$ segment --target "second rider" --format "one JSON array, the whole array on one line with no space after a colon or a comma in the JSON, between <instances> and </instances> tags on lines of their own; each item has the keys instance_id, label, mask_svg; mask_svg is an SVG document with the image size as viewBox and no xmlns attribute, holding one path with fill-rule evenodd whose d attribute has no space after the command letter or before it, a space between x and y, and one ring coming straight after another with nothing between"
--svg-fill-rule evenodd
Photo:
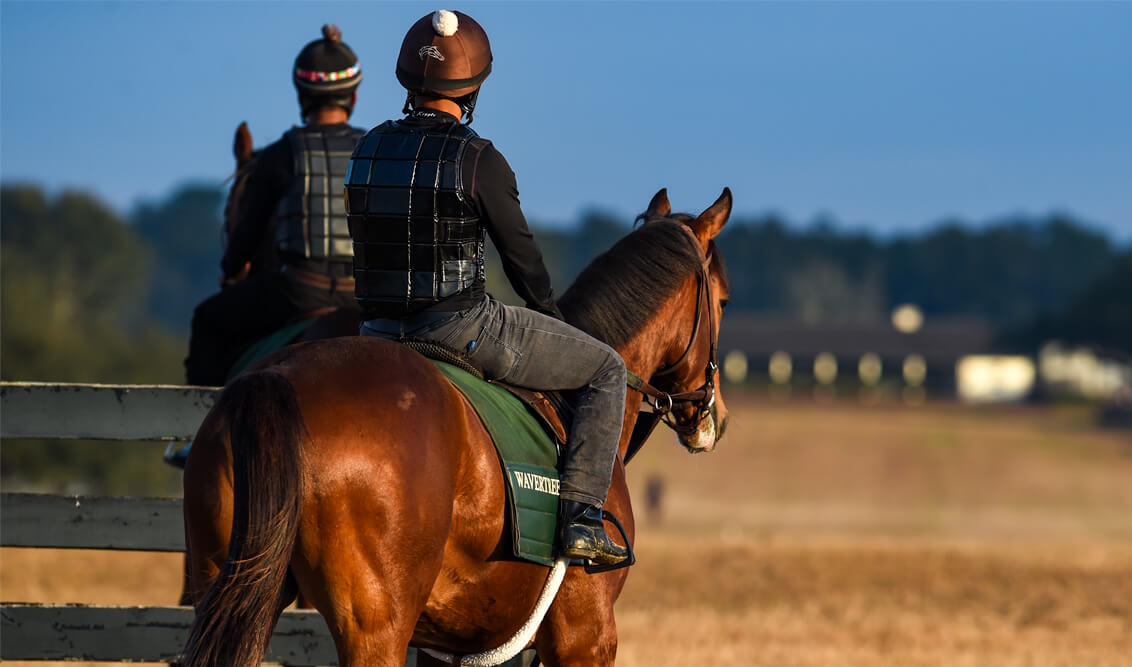
<instances>
[{"instance_id":1,"label":"second rider","mask_svg":"<svg viewBox=\"0 0 1132 667\"><path fill-rule=\"evenodd\" d=\"M292 73L304 124L288 130L283 137L263 149L254 161L238 220L221 263L223 273L222 290L200 304L194 311L186 369L187 383L195 385L223 385L233 363L247 346L294 320L321 309L353 306L351 244L346 226L341 182L350 153L364 130L348 125L362 77L359 61L334 25L325 25L322 38L308 43L295 60ZM279 259L280 267L247 276L246 265L269 243Z\"/></svg>"}]
</instances>

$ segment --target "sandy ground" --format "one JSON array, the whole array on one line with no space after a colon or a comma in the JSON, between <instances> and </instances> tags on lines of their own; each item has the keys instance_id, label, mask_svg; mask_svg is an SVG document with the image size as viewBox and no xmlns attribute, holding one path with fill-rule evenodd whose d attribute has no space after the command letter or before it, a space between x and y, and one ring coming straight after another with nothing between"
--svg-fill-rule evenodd
<instances>
[{"instance_id":1,"label":"sandy ground","mask_svg":"<svg viewBox=\"0 0 1132 667\"><path fill-rule=\"evenodd\" d=\"M621 667L733 664L754 665L1132 665L1132 433L1095 429L1087 409L973 409L950 405L910 408L896 404L863 407L852 403L773 402L757 396L728 396L733 421L717 453L691 457L667 433L657 434L629 469L639 515L638 562L617 608ZM168 605L178 596L180 559L178 555L5 549L0 550L0 600ZM643 490L651 477L663 482L662 511L648 515Z\"/></svg>"},{"instance_id":2,"label":"sandy ground","mask_svg":"<svg viewBox=\"0 0 1132 667\"><path fill-rule=\"evenodd\" d=\"M669 436L651 443L629 470L641 521L638 563L618 606L619 666L728 664L793 665L1132 665L1132 433L1094 429L1087 409L973 409L947 404L914 409L896 405L781 403L736 396L731 429L715 453L690 458ZM664 481L662 512L648 520L642 490L650 477Z\"/></svg>"}]
</instances>

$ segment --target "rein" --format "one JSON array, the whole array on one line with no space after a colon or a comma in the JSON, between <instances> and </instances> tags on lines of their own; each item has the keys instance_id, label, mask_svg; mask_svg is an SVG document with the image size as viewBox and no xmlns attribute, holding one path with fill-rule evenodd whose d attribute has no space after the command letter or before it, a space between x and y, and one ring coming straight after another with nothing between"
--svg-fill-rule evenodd
<instances>
[{"instance_id":1,"label":"rein","mask_svg":"<svg viewBox=\"0 0 1132 667\"><path fill-rule=\"evenodd\" d=\"M682 365L695 347L702 329L699 324L703 318L702 312L707 311L709 343L709 359L704 371L705 381L698 389L675 393L664 392L631 371L627 373L627 386L642 394L651 411L642 409L630 438L624 461L626 465L641 448L658 423L663 422L677 433L687 435L695 433L700 422L710 413L715 401L714 375L718 367L715 316L711 304L709 267L711 262L710 252L705 258L697 275L697 298L693 330L688 343L680 357L670 365L654 373L652 379L673 373ZM697 410L690 426L680 425L672 416L674 405L691 403Z\"/></svg>"}]
</instances>

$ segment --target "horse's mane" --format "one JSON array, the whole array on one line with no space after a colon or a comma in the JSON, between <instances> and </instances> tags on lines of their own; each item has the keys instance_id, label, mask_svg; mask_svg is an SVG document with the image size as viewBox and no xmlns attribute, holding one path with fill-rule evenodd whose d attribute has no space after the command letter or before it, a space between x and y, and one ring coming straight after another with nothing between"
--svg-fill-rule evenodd
<instances>
[{"instance_id":1,"label":"horse's mane","mask_svg":"<svg viewBox=\"0 0 1132 667\"><path fill-rule=\"evenodd\" d=\"M682 285L699 271L704 256L684 223L694 218L685 214L677 214L664 218L653 218L617 242L611 249L597 257L584 269L557 303L568 322L613 347L621 346L652 319L665 301Z\"/></svg>"}]
</instances>

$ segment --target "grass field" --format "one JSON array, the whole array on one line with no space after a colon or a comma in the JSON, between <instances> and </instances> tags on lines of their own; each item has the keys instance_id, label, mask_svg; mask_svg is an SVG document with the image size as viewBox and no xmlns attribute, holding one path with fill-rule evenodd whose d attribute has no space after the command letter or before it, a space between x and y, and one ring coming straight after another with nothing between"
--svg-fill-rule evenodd
<instances>
[{"instance_id":1,"label":"grass field","mask_svg":"<svg viewBox=\"0 0 1132 667\"><path fill-rule=\"evenodd\" d=\"M946 404L912 408L894 404L864 407L851 403L776 402L729 394L732 423L717 453L691 457L666 433L659 433L629 468L639 515L638 558L618 607L621 667L712 665L1132 665L1132 433L1095 429L1086 410L1019 408L974 409ZM0 598L7 600L125 604L170 603L178 595L179 559L174 555L0 549ZM651 476L664 480L664 509L658 517L644 517L643 487Z\"/></svg>"}]
</instances>

